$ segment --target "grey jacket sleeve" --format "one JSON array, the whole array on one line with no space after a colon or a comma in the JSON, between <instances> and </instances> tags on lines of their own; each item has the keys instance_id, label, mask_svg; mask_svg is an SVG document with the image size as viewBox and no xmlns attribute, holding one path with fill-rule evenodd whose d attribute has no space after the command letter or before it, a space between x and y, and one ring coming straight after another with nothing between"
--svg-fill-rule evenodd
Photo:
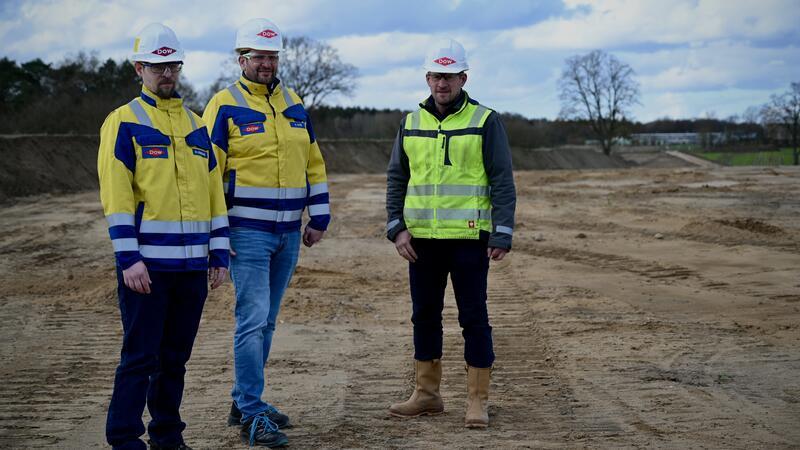
<instances>
[{"instance_id":1,"label":"grey jacket sleeve","mask_svg":"<svg viewBox=\"0 0 800 450\"><path fill-rule=\"evenodd\" d=\"M516 199L516 194L513 176L511 154L507 136L499 115L493 111L487 119L483 129L483 155L484 167L488 177L490 186L492 229L488 243L488 247L511 249Z\"/></svg>"},{"instance_id":2,"label":"grey jacket sleeve","mask_svg":"<svg viewBox=\"0 0 800 450\"><path fill-rule=\"evenodd\" d=\"M402 142L403 124L405 120L404 118L394 142L387 170L387 185L386 200L387 222L386 230L388 239L394 242L397 234L407 228L403 218L403 211L408 182L410 178L410 171L408 158L403 148Z\"/></svg>"}]
</instances>

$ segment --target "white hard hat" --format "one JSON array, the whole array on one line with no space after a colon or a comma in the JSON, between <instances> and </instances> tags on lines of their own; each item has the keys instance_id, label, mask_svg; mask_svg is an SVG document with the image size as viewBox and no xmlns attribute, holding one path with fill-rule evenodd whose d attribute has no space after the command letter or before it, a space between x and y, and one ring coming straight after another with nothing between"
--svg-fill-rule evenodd
<instances>
[{"instance_id":1,"label":"white hard hat","mask_svg":"<svg viewBox=\"0 0 800 450\"><path fill-rule=\"evenodd\" d=\"M435 43L430 47L423 65L424 69L430 72L443 73L458 73L469 69L467 62L465 49L460 43L452 39L444 39Z\"/></svg>"},{"instance_id":2,"label":"white hard hat","mask_svg":"<svg viewBox=\"0 0 800 450\"><path fill-rule=\"evenodd\" d=\"M150 63L180 62L184 60L184 52L173 30L159 23L153 23L148 25L138 33L135 39L131 60Z\"/></svg>"},{"instance_id":3,"label":"white hard hat","mask_svg":"<svg viewBox=\"0 0 800 450\"><path fill-rule=\"evenodd\" d=\"M236 36L235 48L237 52L243 49L248 49L274 51L283 51L283 37L278 27L270 20L259 18L255 18L246 22L238 28Z\"/></svg>"}]
</instances>

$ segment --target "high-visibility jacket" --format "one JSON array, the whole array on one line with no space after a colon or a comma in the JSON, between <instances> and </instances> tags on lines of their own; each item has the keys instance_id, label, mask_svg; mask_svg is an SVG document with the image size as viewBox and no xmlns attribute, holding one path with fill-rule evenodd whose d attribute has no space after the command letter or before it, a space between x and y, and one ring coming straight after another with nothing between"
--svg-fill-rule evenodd
<instances>
[{"instance_id":1,"label":"high-visibility jacket","mask_svg":"<svg viewBox=\"0 0 800 450\"><path fill-rule=\"evenodd\" d=\"M515 203L515 192L511 167L510 151L505 133L495 112L473 100L464 92L459 103L442 119L437 118L431 98L418 110L404 117L391 157L387 179L387 210L389 214L387 228L390 239L400 231L407 228L413 237L437 239L478 239L482 231L490 235L489 246L510 249Z\"/></svg>"},{"instance_id":2,"label":"high-visibility jacket","mask_svg":"<svg viewBox=\"0 0 800 450\"><path fill-rule=\"evenodd\" d=\"M297 95L278 81L270 88L266 85L253 82L242 76L237 82L215 94L206 107L203 117L211 127L211 141L219 162L223 169L223 181L231 227L243 227L277 233L300 230L303 210L308 206L309 226L318 230L326 230L330 219L329 194L324 162L312 128L310 118Z\"/></svg>"},{"instance_id":3,"label":"high-visibility jacket","mask_svg":"<svg viewBox=\"0 0 800 450\"><path fill-rule=\"evenodd\" d=\"M111 112L102 126L98 156L98 169L101 199L118 265L124 270L142 259L149 270L164 271L185 271L206 270L210 267L227 267L229 258L229 233L220 172L206 128L201 118L189 110L178 97L163 100L143 86L141 96Z\"/></svg>"}]
</instances>

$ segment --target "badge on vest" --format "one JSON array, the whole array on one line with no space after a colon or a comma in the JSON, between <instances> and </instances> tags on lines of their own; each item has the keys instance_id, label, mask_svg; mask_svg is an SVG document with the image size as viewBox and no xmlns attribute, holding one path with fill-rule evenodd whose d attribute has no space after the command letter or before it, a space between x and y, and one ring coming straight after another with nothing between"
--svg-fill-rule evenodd
<instances>
[{"instance_id":1,"label":"badge on vest","mask_svg":"<svg viewBox=\"0 0 800 450\"><path fill-rule=\"evenodd\" d=\"M249 134L265 133L264 123L254 123L250 124L240 125L239 128L242 136L251 135Z\"/></svg>"},{"instance_id":2,"label":"badge on vest","mask_svg":"<svg viewBox=\"0 0 800 450\"><path fill-rule=\"evenodd\" d=\"M292 121L291 123L290 121L290 126L294 128L306 128L305 123L306 122L298 121Z\"/></svg>"},{"instance_id":3,"label":"badge on vest","mask_svg":"<svg viewBox=\"0 0 800 450\"><path fill-rule=\"evenodd\" d=\"M155 158L161 158L165 159L168 158L168 152L167 147L142 147L142 156L144 159Z\"/></svg>"},{"instance_id":4,"label":"badge on vest","mask_svg":"<svg viewBox=\"0 0 800 450\"><path fill-rule=\"evenodd\" d=\"M475 228L475 221L471 220L469 221L468 222L468 227L471 229Z\"/></svg>"},{"instance_id":5,"label":"badge on vest","mask_svg":"<svg viewBox=\"0 0 800 450\"><path fill-rule=\"evenodd\" d=\"M194 155L202 157L207 159L208 157L208 152L204 150L200 149L192 149Z\"/></svg>"}]
</instances>

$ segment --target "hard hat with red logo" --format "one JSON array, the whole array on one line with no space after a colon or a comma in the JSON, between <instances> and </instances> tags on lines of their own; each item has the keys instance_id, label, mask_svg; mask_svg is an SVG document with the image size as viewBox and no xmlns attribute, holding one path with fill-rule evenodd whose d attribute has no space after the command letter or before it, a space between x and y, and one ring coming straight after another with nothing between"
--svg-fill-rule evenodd
<instances>
[{"instance_id":1,"label":"hard hat with red logo","mask_svg":"<svg viewBox=\"0 0 800 450\"><path fill-rule=\"evenodd\" d=\"M430 47L423 65L424 69L430 72L441 73L457 73L468 70L469 68L464 47L458 42L452 39L444 39L435 43Z\"/></svg>"},{"instance_id":2,"label":"hard hat with red logo","mask_svg":"<svg viewBox=\"0 0 800 450\"><path fill-rule=\"evenodd\" d=\"M135 39L134 44L133 52L130 59L135 62L145 62L153 64L171 62L179 62L184 60L184 52L173 30L159 23L153 23L148 25L138 33Z\"/></svg>"},{"instance_id":3,"label":"hard hat with red logo","mask_svg":"<svg viewBox=\"0 0 800 450\"><path fill-rule=\"evenodd\" d=\"M246 22L238 28L236 36L235 49L237 51L248 49L271 51L283 51L283 39L282 34L277 26L272 21L261 18L255 18Z\"/></svg>"}]
</instances>

